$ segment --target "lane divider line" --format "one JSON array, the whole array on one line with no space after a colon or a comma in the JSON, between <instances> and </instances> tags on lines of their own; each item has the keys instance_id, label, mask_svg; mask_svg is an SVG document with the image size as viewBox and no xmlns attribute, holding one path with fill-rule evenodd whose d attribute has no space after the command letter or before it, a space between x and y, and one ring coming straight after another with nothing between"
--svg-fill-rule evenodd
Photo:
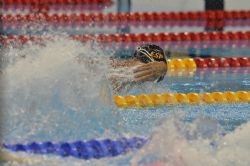
<instances>
[{"instance_id":1,"label":"lane divider line","mask_svg":"<svg viewBox=\"0 0 250 166\"><path fill-rule=\"evenodd\" d=\"M239 91L235 92L230 91L226 92L222 92L200 93L176 93L154 94L143 94L137 95L117 96L113 96L114 103L115 103L117 107L124 108L128 108L135 107L135 108L142 107L140 108L147 107L154 107L166 105L187 104L205 104L226 103L233 103L246 102L250 102L250 91Z\"/></svg>"}]
</instances>

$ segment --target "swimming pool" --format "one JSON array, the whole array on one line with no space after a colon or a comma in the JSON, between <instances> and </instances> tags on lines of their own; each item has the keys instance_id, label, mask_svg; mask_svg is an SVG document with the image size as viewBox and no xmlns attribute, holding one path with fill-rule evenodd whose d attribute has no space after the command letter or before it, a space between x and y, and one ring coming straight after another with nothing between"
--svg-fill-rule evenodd
<instances>
[{"instance_id":1,"label":"swimming pool","mask_svg":"<svg viewBox=\"0 0 250 166\"><path fill-rule=\"evenodd\" d=\"M2 142L8 144L52 141L53 142L71 142L79 140L102 139L110 138L114 140L122 137L131 138L135 136L151 140L140 150L136 150L114 158L110 157L102 159L86 161L73 158L62 158L52 155L46 155L42 157L30 154L20 153L13 153L20 158L29 158L32 165L141 165L158 161L172 165L217 165L249 165L249 133L249 103L200 104L196 105L184 104L145 108L117 108L113 101L111 88L104 76L107 69L108 56L114 51L105 50L97 44L83 44L62 35L53 41L47 41L42 45L29 43L22 48L10 47L2 49L4 56L2 79L1 96L4 110L1 116ZM248 66L241 68L218 68L198 69L190 74L183 72L168 74L163 81L157 84L147 82L137 86L125 89L120 95L136 95L144 93L150 94L173 93L205 92L244 91L249 91L250 81L250 70ZM244 56L249 56L249 47L236 47L236 43L228 47L218 47L189 49L192 47L182 48L185 44L178 42L176 47L170 47L171 51L178 51L186 53L209 54L219 54L227 57ZM75 59L81 57L94 58L95 64L77 62ZM4 165L29 165L28 163L3 162ZM32 163L35 160L42 161L36 164ZM153 29L157 32L163 29ZM245 124L240 128L240 124Z\"/></svg>"}]
</instances>

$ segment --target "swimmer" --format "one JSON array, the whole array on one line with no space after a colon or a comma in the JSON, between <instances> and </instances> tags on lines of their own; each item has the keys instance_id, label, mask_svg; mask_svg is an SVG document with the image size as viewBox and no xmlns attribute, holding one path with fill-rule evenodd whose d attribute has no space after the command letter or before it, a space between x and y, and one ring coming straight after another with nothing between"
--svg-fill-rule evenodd
<instances>
[{"instance_id":1,"label":"swimmer","mask_svg":"<svg viewBox=\"0 0 250 166\"><path fill-rule=\"evenodd\" d=\"M167 59L165 54L162 48L157 45L153 44L144 44L136 49L133 55L133 57L127 60L118 60L114 58L111 58L111 63L112 69L109 75L109 78L111 81L115 91L119 91L128 83L140 83L146 81L152 81L159 82L164 79L164 77L167 71Z\"/></svg>"}]
</instances>

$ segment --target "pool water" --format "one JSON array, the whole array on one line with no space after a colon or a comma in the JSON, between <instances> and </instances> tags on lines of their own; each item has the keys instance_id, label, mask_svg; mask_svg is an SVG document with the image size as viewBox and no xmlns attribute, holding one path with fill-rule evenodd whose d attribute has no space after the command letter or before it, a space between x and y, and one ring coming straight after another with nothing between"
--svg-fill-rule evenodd
<instances>
[{"instance_id":1,"label":"pool water","mask_svg":"<svg viewBox=\"0 0 250 166\"><path fill-rule=\"evenodd\" d=\"M3 70L3 77L6 83L2 92L5 110L2 114L4 118L2 128L3 142L14 143L20 143L36 141L41 142L50 140L56 142L65 141L86 140L94 138L113 138L139 136L148 138L152 136L152 142L143 150L125 155L118 158L95 160L86 163L95 165L99 162L104 164L127 165L132 162L149 162L148 159L156 154L156 159L171 161L164 155L170 153L166 146L165 151L157 151L159 145L171 140L168 136L176 133L176 137L181 137L180 142L185 142L185 146L196 148L197 141L202 143L200 148L204 148L204 152L211 148L206 143L216 141L218 146L222 146L220 135L230 134L242 124L247 123L250 117L248 103L233 104L191 105L182 105L140 109L119 109L115 107L111 98L113 92L105 76L107 69L107 57L97 46L94 51L91 45L86 45L60 37L56 42L48 41L45 46L29 45L21 49L15 48L9 48L6 55L12 63L8 63ZM166 76L164 80L157 84L150 82L146 82L121 92L123 94L157 93L176 92L184 93L193 92L233 91L248 90L250 81L249 76L250 72L248 68L233 68L229 69L200 69L190 75ZM75 60L80 56L92 58L96 61L92 64ZM86 164L82 161L69 158L68 162L77 164ZM53 159L49 156L47 160L52 160L57 164L62 162L66 159ZM212 155L216 155L220 149L214 149ZM25 58L21 57L25 53ZM223 159L218 157L218 161ZM237 162L241 165L241 160Z\"/></svg>"},{"instance_id":2,"label":"pool water","mask_svg":"<svg viewBox=\"0 0 250 166\"><path fill-rule=\"evenodd\" d=\"M81 43L70 39L64 34L56 38L56 42L46 41L41 45L33 43L29 43L20 48L12 47L2 48L3 55L1 66L1 84L0 92L2 109L1 114L1 143L28 143L34 141L40 142L49 141L55 142L110 138L114 139L122 137L130 138L134 136L149 138L149 142L141 149L137 151L133 151L118 157L87 161L70 158L62 158L51 155L39 156L22 153L12 153L18 157L30 159L32 163L0 162L0 164L7 166L12 165L76 165L101 165L128 165L135 166L151 164L180 166L187 165L210 165L215 166L219 165L246 166L250 164L250 146L249 139L250 119L250 103L213 104L189 105L185 104L152 108L126 109L116 108L111 97L115 95L107 78L109 56L117 53L112 50L106 49L95 43ZM122 95L148 93L176 93L227 91L250 91L250 68L230 68L228 69L199 69L190 75L166 75L165 79L159 83L146 82L135 86L129 86L118 94ZM200 54L222 55L227 57L242 56L248 56L250 51L248 47L240 48L218 48L195 49ZM171 49L190 53L194 49L181 49L183 43L177 47ZM163 30L151 28L156 32ZM168 29L165 31L174 31L174 29ZM184 30L191 30L187 26ZM38 163L32 161L40 159Z\"/></svg>"}]
</instances>

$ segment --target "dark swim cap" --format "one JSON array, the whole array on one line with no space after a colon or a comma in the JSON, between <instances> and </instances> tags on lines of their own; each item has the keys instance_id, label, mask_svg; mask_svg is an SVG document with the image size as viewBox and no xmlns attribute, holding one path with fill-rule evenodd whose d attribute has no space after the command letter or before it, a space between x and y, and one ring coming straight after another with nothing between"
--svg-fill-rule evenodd
<instances>
[{"instance_id":1,"label":"dark swim cap","mask_svg":"<svg viewBox=\"0 0 250 166\"><path fill-rule=\"evenodd\" d=\"M163 49L157 45L153 44L145 44L141 46L136 49L134 53L134 57L139 60L143 63L147 63L155 61L162 61L166 62L167 58L166 60L166 55L164 53Z\"/></svg>"},{"instance_id":2,"label":"dark swim cap","mask_svg":"<svg viewBox=\"0 0 250 166\"><path fill-rule=\"evenodd\" d=\"M166 63L167 63L167 59L163 49L159 46L154 44L144 44L136 49L134 53L134 57L143 63L147 63L157 61L162 61ZM165 74L162 74L156 81L158 82L164 79Z\"/></svg>"}]
</instances>

